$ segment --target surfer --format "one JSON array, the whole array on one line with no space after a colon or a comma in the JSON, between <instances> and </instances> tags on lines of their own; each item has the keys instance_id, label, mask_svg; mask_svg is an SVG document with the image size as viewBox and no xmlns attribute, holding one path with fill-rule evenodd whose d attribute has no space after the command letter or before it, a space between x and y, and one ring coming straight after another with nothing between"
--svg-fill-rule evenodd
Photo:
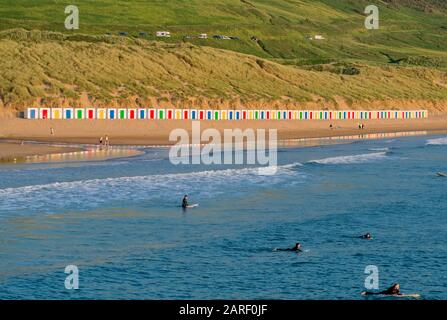
<instances>
[{"instance_id":1,"label":"surfer","mask_svg":"<svg viewBox=\"0 0 447 320\"><path fill-rule=\"evenodd\" d=\"M400 290L400 285L397 283L396 283L386 290L379 292L370 292L366 291L361 294L365 295L401 295Z\"/></svg>"},{"instance_id":2,"label":"surfer","mask_svg":"<svg viewBox=\"0 0 447 320\"><path fill-rule=\"evenodd\" d=\"M289 251L298 252L302 252L301 248L301 244L300 243L296 243L294 247L292 248L288 248L284 249L278 248L274 250L276 251Z\"/></svg>"},{"instance_id":3,"label":"surfer","mask_svg":"<svg viewBox=\"0 0 447 320\"><path fill-rule=\"evenodd\" d=\"M367 233L361 236L360 237L361 239L372 240L372 237L370 233Z\"/></svg>"},{"instance_id":4,"label":"surfer","mask_svg":"<svg viewBox=\"0 0 447 320\"><path fill-rule=\"evenodd\" d=\"M188 196L186 195L184 195L182 202L182 208L187 208L189 205L188 200Z\"/></svg>"}]
</instances>

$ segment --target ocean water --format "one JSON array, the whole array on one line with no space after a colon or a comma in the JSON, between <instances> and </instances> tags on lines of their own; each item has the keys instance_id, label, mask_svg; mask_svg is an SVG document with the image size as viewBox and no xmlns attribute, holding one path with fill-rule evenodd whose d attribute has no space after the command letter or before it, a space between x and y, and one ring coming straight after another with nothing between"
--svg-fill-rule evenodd
<instances>
[{"instance_id":1,"label":"ocean water","mask_svg":"<svg viewBox=\"0 0 447 320\"><path fill-rule=\"evenodd\" d=\"M366 275L365 266L378 266L380 290L398 281L404 293L421 293L423 299L447 299L447 249L445 235L447 228L447 179L436 176L437 171L447 171L447 136L421 136L378 140L305 148L285 148L278 151L278 173L272 176L259 176L256 168L240 166L171 165L166 149L146 149L144 154L135 157L86 162L31 163L0 166L0 299L362 299ZM76 265L79 270L79 290L67 290L64 286L66 265ZM178 206L185 193L200 207L184 211ZM303 244L303 253L275 252L275 248L292 247L297 240ZM374 239L367 242L356 237L370 231Z\"/></svg>"}]
</instances>

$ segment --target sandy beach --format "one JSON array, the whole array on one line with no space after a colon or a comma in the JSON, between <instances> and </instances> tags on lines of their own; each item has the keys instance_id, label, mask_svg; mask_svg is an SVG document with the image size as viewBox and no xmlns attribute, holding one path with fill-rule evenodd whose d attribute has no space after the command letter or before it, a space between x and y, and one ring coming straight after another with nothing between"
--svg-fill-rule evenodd
<instances>
[{"instance_id":1,"label":"sandy beach","mask_svg":"<svg viewBox=\"0 0 447 320\"><path fill-rule=\"evenodd\" d=\"M73 148L55 147L42 144L36 145L28 144L20 145L20 140L31 141L92 144L96 144L101 136L109 135L110 145L165 145L174 144L169 139L169 135L172 130L180 128L191 131L191 121L177 120L122 120L118 121L110 120L27 120L26 119L0 119L0 138L17 140L17 143L0 143L0 159L53 153L70 152L77 150ZM359 120L343 120L327 121L323 120L307 121L286 120L274 121L251 120L241 121L202 121L200 125L202 130L209 128L215 128L222 132L225 129L233 129L238 128L243 130L248 128L265 129L278 129L278 139L289 139L310 138L344 136L360 134L404 132L411 131L427 131L427 133L447 130L447 115L438 115L425 119L403 120L366 120L361 122L365 125L364 131L358 129ZM53 127L53 134L50 132Z\"/></svg>"},{"instance_id":2,"label":"sandy beach","mask_svg":"<svg viewBox=\"0 0 447 320\"><path fill-rule=\"evenodd\" d=\"M23 144L19 141L15 142L11 141L5 142L0 141L0 162L8 162L16 160L19 158L25 158L23 157L42 155L55 154L73 152L82 150L80 148L66 147L59 147L42 144L31 144L25 143Z\"/></svg>"}]
</instances>

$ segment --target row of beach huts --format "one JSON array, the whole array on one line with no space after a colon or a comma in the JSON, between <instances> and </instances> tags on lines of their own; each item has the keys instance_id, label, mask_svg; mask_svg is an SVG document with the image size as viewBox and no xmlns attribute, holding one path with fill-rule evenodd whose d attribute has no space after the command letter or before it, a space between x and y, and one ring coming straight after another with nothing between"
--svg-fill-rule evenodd
<instances>
[{"instance_id":1,"label":"row of beach huts","mask_svg":"<svg viewBox=\"0 0 447 320\"><path fill-rule=\"evenodd\" d=\"M158 119L163 120L344 120L357 119L361 120L374 119L413 119L428 118L428 110L367 110L363 111L353 110L246 110L218 110L184 109L122 108L28 108L24 115L27 119L82 120L80 119L103 120L145 119L154 120Z\"/></svg>"}]
</instances>

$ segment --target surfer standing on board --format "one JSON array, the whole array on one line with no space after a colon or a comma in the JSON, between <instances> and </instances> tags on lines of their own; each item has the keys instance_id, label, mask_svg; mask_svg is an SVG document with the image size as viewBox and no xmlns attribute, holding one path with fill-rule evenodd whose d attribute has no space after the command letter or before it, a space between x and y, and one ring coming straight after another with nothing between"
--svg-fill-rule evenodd
<instances>
[{"instance_id":1,"label":"surfer standing on board","mask_svg":"<svg viewBox=\"0 0 447 320\"><path fill-rule=\"evenodd\" d=\"M187 208L189 206L188 201L188 196L186 195L184 195L182 202L182 208Z\"/></svg>"}]
</instances>

